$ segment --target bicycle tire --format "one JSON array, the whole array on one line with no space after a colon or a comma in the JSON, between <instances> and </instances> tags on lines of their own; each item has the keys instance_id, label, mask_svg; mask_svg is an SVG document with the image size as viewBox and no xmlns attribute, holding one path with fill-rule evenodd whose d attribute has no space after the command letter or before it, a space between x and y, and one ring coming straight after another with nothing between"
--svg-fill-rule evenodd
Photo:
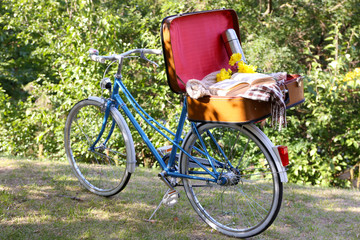
<instances>
[{"instance_id":1,"label":"bicycle tire","mask_svg":"<svg viewBox=\"0 0 360 240\"><path fill-rule=\"evenodd\" d=\"M125 188L135 168L135 152L132 137L129 129L125 121L116 108L111 107L109 117L102 137L93 150L91 150L91 146L95 141L100 131L104 117L105 111L106 101L100 98L94 97L91 99L86 99L75 104L69 113L65 125L65 150L72 169L75 175L83 186L90 191L101 196L111 196L116 194ZM112 135L104 145L106 139L113 123L114 125Z\"/></svg>"},{"instance_id":2,"label":"bicycle tire","mask_svg":"<svg viewBox=\"0 0 360 240\"><path fill-rule=\"evenodd\" d=\"M259 131L253 124L251 128L245 126L217 123L206 123L198 125L197 129L203 140L210 156L220 162L215 165L216 170L222 172L223 177L228 180L226 184L220 181L216 183L184 178L183 181L186 194L191 204L200 217L210 226L221 233L231 236L245 238L254 236L266 230L274 221L281 207L283 187L273 159L270 153L271 149L253 132L254 127ZM191 129L183 141L183 147L190 155L199 159L204 159L203 149L196 134ZM181 152L179 169L182 174L198 176L200 169L197 163ZM225 155L236 170L232 169L225 165ZM202 161L203 165L213 172L209 164ZM215 141L219 144L220 148L215 145ZM200 176L211 176L204 173Z\"/></svg>"}]
</instances>

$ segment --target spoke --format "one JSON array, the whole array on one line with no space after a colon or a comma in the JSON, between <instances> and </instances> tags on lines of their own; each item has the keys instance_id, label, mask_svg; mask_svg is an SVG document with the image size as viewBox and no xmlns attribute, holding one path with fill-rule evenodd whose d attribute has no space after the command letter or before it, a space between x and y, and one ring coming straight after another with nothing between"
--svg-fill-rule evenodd
<instances>
[{"instance_id":1,"label":"spoke","mask_svg":"<svg viewBox=\"0 0 360 240\"><path fill-rule=\"evenodd\" d=\"M259 184L254 183L254 181L248 180L243 180L242 178L242 182L247 183L253 183L251 186L257 189L261 192L266 192L266 190L258 185L261 185Z\"/></svg>"},{"instance_id":2,"label":"spoke","mask_svg":"<svg viewBox=\"0 0 360 240\"><path fill-rule=\"evenodd\" d=\"M112 175L115 180L116 178L116 174L114 170L110 161L114 162L113 158L109 156L106 154L95 151L89 151L93 153L93 159L95 160L97 165L100 166L107 161ZM90 182L95 181L99 184L103 183L102 186L105 186L105 184L108 179L104 180L103 181L103 177L109 178L107 176L108 172L106 170L101 167L96 167L90 172L96 173L96 175L98 179L91 180L89 179ZM79 123L77 118L76 117L75 121L82 134L85 138L88 145L91 146L92 142L90 137L87 135L82 127ZM96 149L99 149L103 147L101 147L96 147ZM91 167L89 164L89 171ZM84 121L83 117L80 118ZM120 161L124 162L123 160ZM84 139L83 136L82 139Z\"/></svg>"},{"instance_id":3,"label":"spoke","mask_svg":"<svg viewBox=\"0 0 360 240\"><path fill-rule=\"evenodd\" d=\"M116 166L116 162L113 160L114 158L110 156L103 153L98 152L94 151L89 151L91 152L102 157L103 158L109 159L112 160L112 161ZM127 161L125 160L121 160L122 163L124 163ZM114 152L116 152L115 150Z\"/></svg>"},{"instance_id":4,"label":"spoke","mask_svg":"<svg viewBox=\"0 0 360 240\"><path fill-rule=\"evenodd\" d=\"M256 157L262 154L262 152L258 150L258 151L255 152L257 153L252 154L251 158L250 156L249 156L246 161L241 161L243 157L243 155L239 161L239 163L236 168L238 169L240 165L241 162L243 166L247 166L249 162L250 162Z\"/></svg>"},{"instance_id":5,"label":"spoke","mask_svg":"<svg viewBox=\"0 0 360 240\"><path fill-rule=\"evenodd\" d=\"M219 145L221 145L219 142L220 139L223 139L222 136L218 135L214 130L214 133L211 133L210 130L208 130L204 133L210 138L210 143L208 144L211 148L212 152L214 152L214 155L221 159L224 158L225 165L221 167L222 169L220 173L220 179L222 175L222 174L229 164L229 162L228 158L225 154L223 150L226 146L226 144L224 144L223 148ZM211 140L216 147L215 151L212 147ZM209 157L212 159L215 159L211 157ZM221 160L220 162L222 162ZM216 137L217 136L219 137ZM215 167L216 169L216 166Z\"/></svg>"},{"instance_id":6,"label":"spoke","mask_svg":"<svg viewBox=\"0 0 360 240\"><path fill-rule=\"evenodd\" d=\"M85 132L82 127L79 123L78 120L78 118L76 115L75 122L76 124L84 136L85 136L87 144L90 146L91 146L91 142L92 142L90 138ZM97 158L96 157L95 155L94 157L95 159L97 164L99 164L99 162ZM83 117L79 117L80 118L83 120L85 119ZM83 137L80 138L83 139Z\"/></svg>"},{"instance_id":7,"label":"spoke","mask_svg":"<svg viewBox=\"0 0 360 240\"><path fill-rule=\"evenodd\" d=\"M261 205L256 201L249 195L244 192L242 188L239 188L240 193L242 193L245 198L250 200L249 203L252 207L253 205L250 203L252 202L254 203L262 209L267 213L269 211L267 210ZM258 211L257 212L260 214Z\"/></svg>"},{"instance_id":8,"label":"spoke","mask_svg":"<svg viewBox=\"0 0 360 240\"><path fill-rule=\"evenodd\" d=\"M78 122L78 118L75 118L75 122L76 124L79 128L81 132L82 132L86 139L88 144L91 145L91 143L90 139L87 135L83 130L79 123Z\"/></svg>"},{"instance_id":9,"label":"spoke","mask_svg":"<svg viewBox=\"0 0 360 240\"><path fill-rule=\"evenodd\" d=\"M126 157L126 154L121 153L117 151L113 150L109 148L105 148L107 149L111 152L122 156L125 157Z\"/></svg>"},{"instance_id":10,"label":"spoke","mask_svg":"<svg viewBox=\"0 0 360 240\"><path fill-rule=\"evenodd\" d=\"M101 158L102 159L106 160L108 164L107 165L111 171L113 176L113 179L117 179L117 170L116 172L117 165L116 160L115 162L114 157L112 157L109 155L105 153L95 152L97 151L90 151L96 155L99 155ZM119 162L124 163L127 161L119 158ZM105 149L109 150L110 152L110 149L105 147ZM107 175L107 171L105 170L104 170L106 175ZM118 152L116 151L111 151L114 152Z\"/></svg>"},{"instance_id":11,"label":"spoke","mask_svg":"<svg viewBox=\"0 0 360 240\"><path fill-rule=\"evenodd\" d=\"M247 148L250 141L250 138L248 138L248 140L243 151L238 163L239 164L235 167L237 168L240 166L240 162L241 163L243 158L245 154L245 152Z\"/></svg>"},{"instance_id":12,"label":"spoke","mask_svg":"<svg viewBox=\"0 0 360 240\"><path fill-rule=\"evenodd\" d=\"M242 207L239 206L239 204L237 204L235 197L232 198L233 202L234 203L232 204L237 206L237 213L239 213L242 217L243 215L244 220L245 218L249 226L251 226L251 224L247 217L246 216L246 215L243 210ZM235 190L234 190L235 192L237 191Z\"/></svg>"},{"instance_id":13,"label":"spoke","mask_svg":"<svg viewBox=\"0 0 360 240\"><path fill-rule=\"evenodd\" d=\"M272 172L267 172L269 173L260 173L248 174L239 176L241 177L242 180L243 177L252 176L259 176L272 174ZM278 172L273 172L276 173L280 173Z\"/></svg>"},{"instance_id":14,"label":"spoke","mask_svg":"<svg viewBox=\"0 0 360 240\"><path fill-rule=\"evenodd\" d=\"M233 159L234 154L233 153L233 152L235 148L235 147L239 141L239 138L241 134L241 132L238 132L236 139L234 142L235 144L230 144L230 146L232 145L232 149L231 147L230 152L229 156L230 154L230 159ZM242 158L241 156L241 158L240 161Z\"/></svg>"}]
</instances>

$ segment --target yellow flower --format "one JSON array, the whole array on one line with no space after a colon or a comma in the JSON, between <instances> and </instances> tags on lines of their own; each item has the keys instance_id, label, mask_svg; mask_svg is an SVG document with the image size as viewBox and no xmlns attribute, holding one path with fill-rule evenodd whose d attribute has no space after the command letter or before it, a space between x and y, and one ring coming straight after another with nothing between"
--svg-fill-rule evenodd
<instances>
[{"instance_id":1,"label":"yellow flower","mask_svg":"<svg viewBox=\"0 0 360 240\"><path fill-rule=\"evenodd\" d=\"M353 81L358 78L360 79L360 68L355 68L357 69L353 69L355 70L351 72L348 72L345 76L343 80L344 82Z\"/></svg>"},{"instance_id":2,"label":"yellow flower","mask_svg":"<svg viewBox=\"0 0 360 240\"><path fill-rule=\"evenodd\" d=\"M226 79L230 79L232 72L230 69L227 70L223 68L219 71L221 72L216 75L216 80L217 82L222 81Z\"/></svg>"},{"instance_id":3,"label":"yellow flower","mask_svg":"<svg viewBox=\"0 0 360 240\"><path fill-rule=\"evenodd\" d=\"M237 71L240 73L255 73L257 67L255 66L245 64L241 59L242 59L242 55L239 53L235 53L230 57L229 64L231 67L232 65L231 69L226 70L225 68L221 69L219 73L216 76L216 80L217 82L222 81L226 79L230 79L232 74L232 68L235 72L236 70L236 65L235 65L237 62Z\"/></svg>"},{"instance_id":4,"label":"yellow flower","mask_svg":"<svg viewBox=\"0 0 360 240\"><path fill-rule=\"evenodd\" d=\"M242 56L240 53L236 53L232 54L232 55L229 61L229 65L232 66L237 62L241 60Z\"/></svg>"},{"instance_id":5,"label":"yellow flower","mask_svg":"<svg viewBox=\"0 0 360 240\"><path fill-rule=\"evenodd\" d=\"M243 61L239 61L241 62L238 62L238 72L241 73L255 73L257 68L256 66L250 65L245 64Z\"/></svg>"}]
</instances>

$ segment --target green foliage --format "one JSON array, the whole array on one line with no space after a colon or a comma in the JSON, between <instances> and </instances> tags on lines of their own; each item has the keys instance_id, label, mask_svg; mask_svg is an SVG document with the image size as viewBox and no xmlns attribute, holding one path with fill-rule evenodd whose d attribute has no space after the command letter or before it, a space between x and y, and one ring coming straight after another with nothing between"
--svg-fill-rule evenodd
<instances>
[{"instance_id":1,"label":"green foliage","mask_svg":"<svg viewBox=\"0 0 360 240\"><path fill-rule=\"evenodd\" d=\"M2 7L1 25L5 31L1 35L2 55L4 74L0 76L6 90L6 97L11 96L11 105L9 109L0 109L5 117L1 120L6 123L4 131L7 140L2 150L14 155L37 156L35 155L60 157L64 156L63 143L63 131L66 115L74 103L91 95L100 95L99 81L102 77L105 66L90 61L87 56L87 52L90 47L98 48L101 53L120 52L135 48L160 48L160 44L158 31L162 16L155 14L162 11L161 5L143 1L132 1L125 3L114 1L82 1L64 2L40 0L35 2L25 1L7 1ZM155 119L163 118L166 114L171 119L175 119L174 104L179 110L179 99L169 94L169 90L166 84L164 72L140 61L128 61L129 65L124 69L127 73L125 82L146 110L150 112ZM170 104L174 111L164 114L168 109ZM141 142L137 134L133 134L136 142ZM156 139L156 146L162 146L160 140ZM156 57L155 61L161 63L161 57ZM40 64L40 68L35 68L34 63ZM142 96L153 96L148 99ZM173 126L174 120L168 123ZM27 96L19 94L25 92ZM143 145L138 149L144 149Z\"/></svg>"},{"instance_id":2,"label":"green foliage","mask_svg":"<svg viewBox=\"0 0 360 240\"><path fill-rule=\"evenodd\" d=\"M244 47L244 49L249 49L246 51L247 61L256 66L261 66L261 70L265 72L282 72L286 71L291 72L299 72L300 68L299 64L293 61L293 54L290 49L286 46L281 47L277 46L275 42L269 38L265 36L261 36L254 39L249 40Z\"/></svg>"},{"instance_id":3,"label":"green foliage","mask_svg":"<svg viewBox=\"0 0 360 240\"><path fill-rule=\"evenodd\" d=\"M347 185L336 178L339 173L359 161L359 117L359 85L357 81L343 81L345 74L359 66L360 3L356 0L343 1L340 5L336 0L320 1L299 0L291 1L254 1L246 0L238 2L221 0L189 1L141 0L118 1L108 0L31 0L3 0L0 6L0 129L0 152L23 156L64 158L63 130L67 113L76 102L92 95L100 95L99 83L106 66L88 60L87 52L90 47L98 49L100 54L117 53L134 48L161 48L159 29L161 20L166 16L186 12L224 8L232 8L238 13L240 25L241 39L248 62L268 72L283 71L307 75L305 82L306 102L297 108L288 111L289 127L280 133L270 128L264 129L275 143L289 145L292 162L288 172L290 181L311 184ZM181 97L172 93L167 85L163 62L161 56L150 56L161 65L157 68L140 60L127 60L124 72L124 82L149 114L174 131L180 108ZM137 133L132 128L139 164L152 165L152 160L144 162L150 155ZM157 148L167 144L158 134L146 127L147 133ZM272 3L271 8L267 7L268 2Z\"/></svg>"},{"instance_id":4,"label":"green foliage","mask_svg":"<svg viewBox=\"0 0 360 240\"><path fill-rule=\"evenodd\" d=\"M289 177L291 182L328 185L349 186L349 182L341 181L336 177L343 171L355 165L359 161L360 149L360 131L359 127L360 115L359 111L360 107L360 73L355 80L345 81L342 76L336 77L328 73L316 71L313 78L305 80L305 95L306 101L300 106L288 111L288 127L282 133L277 133L271 129L266 129L266 133L272 137L272 140L278 144L288 144L292 161L289 168Z\"/></svg>"}]
</instances>

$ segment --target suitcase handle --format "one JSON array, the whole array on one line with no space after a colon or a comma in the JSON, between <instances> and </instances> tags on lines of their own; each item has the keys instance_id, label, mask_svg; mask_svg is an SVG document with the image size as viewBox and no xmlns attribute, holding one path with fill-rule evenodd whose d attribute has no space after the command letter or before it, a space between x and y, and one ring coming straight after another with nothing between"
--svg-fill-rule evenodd
<instances>
[{"instance_id":1,"label":"suitcase handle","mask_svg":"<svg viewBox=\"0 0 360 240\"><path fill-rule=\"evenodd\" d=\"M285 97L284 100L285 104L288 104L290 102L289 91L286 85L284 85L285 89L282 90L283 94L285 93Z\"/></svg>"}]
</instances>

